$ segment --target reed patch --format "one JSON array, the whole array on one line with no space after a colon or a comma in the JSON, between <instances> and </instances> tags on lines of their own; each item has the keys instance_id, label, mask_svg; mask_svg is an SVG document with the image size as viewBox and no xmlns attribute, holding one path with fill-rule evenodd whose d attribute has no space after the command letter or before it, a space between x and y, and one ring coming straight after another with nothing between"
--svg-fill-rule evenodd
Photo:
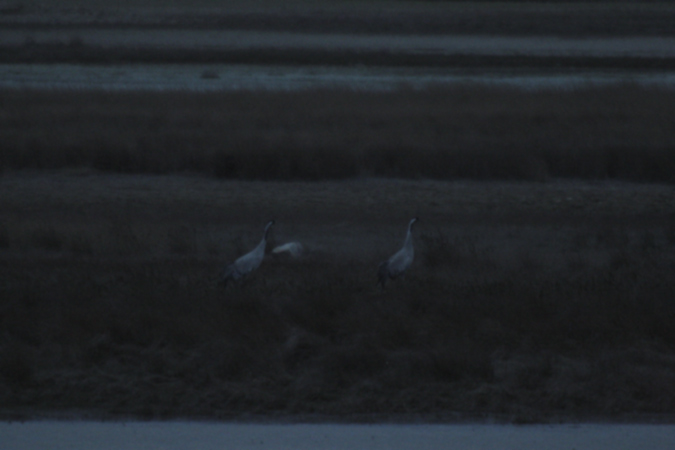
<instances>
[{"instance_id":1,"label":"reed patch","mask_svg":"<svg viewBox=\"0 0 675 450\"><path fill-rule=\"evenodd\" d=\"M545 181L554 178L672 182L675 169L674 133L675 101L673 90L630 85L564 90L532 90L467 85L446 88L438 87L421 90L403 89L382 93L329 90L292 92L136 93L1 91L0 113L9 118L0 125L3 152L0 156L0 170L31 169L91 168L111 173L201 173L225 179L258 180L305 180L352 179L367 176L409 178Z\"/></svg>"}]
</instances>

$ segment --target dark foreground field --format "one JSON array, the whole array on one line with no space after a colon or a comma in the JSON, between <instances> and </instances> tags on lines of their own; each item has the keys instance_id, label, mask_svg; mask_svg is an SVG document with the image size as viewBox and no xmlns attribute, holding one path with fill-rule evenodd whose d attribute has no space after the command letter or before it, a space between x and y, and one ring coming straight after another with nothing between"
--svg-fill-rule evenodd
<instances>
[{"instance_id":1,"label":"dark foreground field","mask_svg":"<svg viewBox=\"0 0 675 450\"><path fill-rule=\"evenodd\" d=\"M671 186L599 182L558 181L542 183L398 181L373 179L329 182L249 182L178 176L104 175L84 170L5 174L0 180L0 401L4 417L80 412L96 416L187 417L196 418L307 417L355 420L494 418L522 421L671 417L675 409L675 276L675 192ZM218 288L217 279L223 264L259 241L265 221L276 217L275 243L299 239L310 251L297 261L267 257L260 270L244 284ZM407 276L381 291L375 286L377 264L400 246L410 216L421 216L415 233L416 261Z\"/></svg>"}]
</instances>

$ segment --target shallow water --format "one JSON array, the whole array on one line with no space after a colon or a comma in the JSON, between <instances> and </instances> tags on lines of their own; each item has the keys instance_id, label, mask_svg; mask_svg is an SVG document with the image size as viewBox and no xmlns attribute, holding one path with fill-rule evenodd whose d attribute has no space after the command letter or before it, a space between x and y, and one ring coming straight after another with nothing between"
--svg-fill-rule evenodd
<instances>
[{"instance_id":1,"label":"shallow water","mask_svg":"<svg viewBox=\"0 0 675 450\"><path fill-rule=\"evenodd\" d=\"M316 424L253 424L190 422L98 422L76 421L32 421L23 423L0 423L0 447L5 450L58 449L80 449L97 450L131 448L175 450L182 449L268 449L272 450L370 449L444 449L453 448L465 450L479 449L558 450L605 450L672 450L675 445L675 425L615 424L545 425L499 425L465 424L442 425L434 424L399 425L393 424L356 425Z\"/></svg>"},{"instance_id":2,"label":"shallow water","mask_svg":"<svg viewBox=\"0 0 675 450\"><path fill-rule=\"evenodd\" d=\"M675 72L604 71L568 72L531 72L518 70L478 71L438 69L416 69L373 67L277 66L242 65L164 64L83 65L65 64L0 64L0 88L31 89L110 90L115 91L150 90L230 91L237 90L296 90L318 88L339 88L372 91L391 90L404 87L418 89L436 85L470 84L503 85L526 89L557 88L562 89L593 85L607 85L625 83L663 86L675 89Z\"/></svg>"}]
</instances>

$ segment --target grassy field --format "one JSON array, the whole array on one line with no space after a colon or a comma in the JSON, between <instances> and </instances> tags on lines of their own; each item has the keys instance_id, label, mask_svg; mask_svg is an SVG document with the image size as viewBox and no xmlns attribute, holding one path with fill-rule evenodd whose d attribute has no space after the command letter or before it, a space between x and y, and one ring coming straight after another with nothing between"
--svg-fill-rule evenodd
<instances>
[{"instance_id":1,"label":"grassy field","mask_svg":"<svg viewBox=\"0 0 675 450\"><path fill-rule=\"evenodd\" d=\"M590 87L573 90L524 90L463 85L419 91L403 88L390 93L340 91L185 93L133 93L0 91L0 139L4 148L0 156L0 170L32 169L87 168L116 173L199 173L220 178L256 180L309 180L358 178L366 175L403 178L544 180L556 178L607 179L648 182L674 182L675 167L675 94L672 90L625 85L605 88Z\"/></svg>"},{"instance_id":2,"label":"grassy field","mask_svg":"<svg viewBox=\"0 0 675 450\"><path fill-rule=\"evenodd\" d=\"M100 417L285 418L359 420L456 420L462 418L491 418L518 422L595 419L671 420L675 403L674 303L675 193L671 186L588 182L531 183L412 181L378 179L308 183L226 181L195 176L107 175L81 170L6 174L0 178L0 330L0 399L4 418L77 412ZM223 265L259 242L265 221L275 217L274 242L301 241L310 251L297 261L267 257L259 271L241 286L217 287L218 275ZM377 264L400 247L410 216L422 218L415 231L416 259L408 275L382 291L375 286Z\"/></svg>"}]
</instances>

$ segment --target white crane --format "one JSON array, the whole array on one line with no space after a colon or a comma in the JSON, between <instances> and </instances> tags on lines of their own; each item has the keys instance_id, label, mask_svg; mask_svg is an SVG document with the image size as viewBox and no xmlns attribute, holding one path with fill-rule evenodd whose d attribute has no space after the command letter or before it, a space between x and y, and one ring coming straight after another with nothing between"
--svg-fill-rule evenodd
<instances>
[{"instance_id":1,"label":"white crane","mask_svg":"<svg viewBox=\"0 0 675 450\"><path fill-rule=\"evenodd\" d=\"M401 275L409 268L413 261L414 257L414 250L412 236L412 227L418 220L417 216L409 222L406 238L402 248L387 260L380 264L378 271L378 284L381 284L383 289L388 278L394 279Z\"/></svg>"},{"instance_id":2,"label":"white crane","mask_svg":"<svg viewBox=\"0 0 675 450\"><path fill-rule=\"evenodd\" d=\"M220 283L225 287L230 280L238 280L257 269L261 264L264 257L268 234L271 227L276 223L272 219L265 227L263 238L259 244L250 252L238 258L232 263L226 266L223 272Z\"/></svg>"}]
</instances>

